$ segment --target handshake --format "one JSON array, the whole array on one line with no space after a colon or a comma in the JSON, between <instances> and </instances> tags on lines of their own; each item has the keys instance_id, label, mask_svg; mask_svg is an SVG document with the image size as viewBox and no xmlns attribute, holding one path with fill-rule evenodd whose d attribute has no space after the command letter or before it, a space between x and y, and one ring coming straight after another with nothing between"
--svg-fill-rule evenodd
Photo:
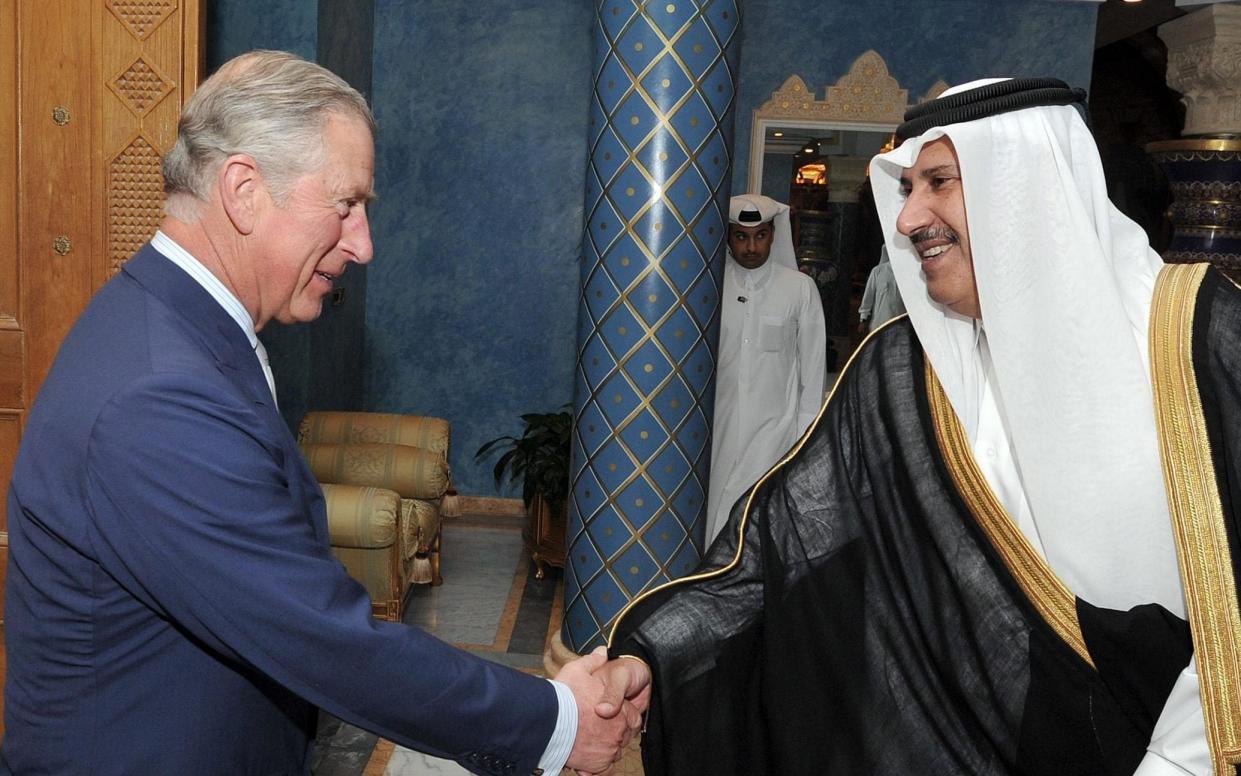
<instances>
[{"instance_id":1,"label":"handshake","mask_svg":"<svg viewBox=\"0 0 1241 776\"><path fill-rule=\"evenodd\" d=\"M570 688L577 702L578 722L576 738L566 765L582 776L604 776L611 774L624 749L643 725L643 716L649 704L651 676L649 668L642 660L627 658L608 660L605 647L599 646L592 652L565 665L554 678Z\"/></svg>"}]
</instances>

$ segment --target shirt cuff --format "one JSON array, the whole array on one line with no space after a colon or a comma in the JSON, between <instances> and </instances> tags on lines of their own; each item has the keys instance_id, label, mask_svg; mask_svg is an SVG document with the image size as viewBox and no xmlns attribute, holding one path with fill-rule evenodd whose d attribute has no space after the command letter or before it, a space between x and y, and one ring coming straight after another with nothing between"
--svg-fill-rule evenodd
<instances>
[{"instance_id":1,"label":"shirt cuff","mask_svg":"<svg viewBox=\"0 0 1241 776\"><path fill-rule=\"evenodd\" d=\"M557 696L559 709L556 725L545 750L539 761L539 767L544 774L559 774L570 756L575 741L578 723L578 711L575 698L566 684L553 680L547 680L552 684Z\"/></svg>"}]
</instances>

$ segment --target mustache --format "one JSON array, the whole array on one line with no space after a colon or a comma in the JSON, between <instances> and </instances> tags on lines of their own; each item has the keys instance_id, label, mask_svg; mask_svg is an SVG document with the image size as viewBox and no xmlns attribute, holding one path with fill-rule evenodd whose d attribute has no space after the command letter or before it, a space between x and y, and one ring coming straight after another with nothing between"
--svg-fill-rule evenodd
<instances>
[{"instance_id":1,"label":"mustache","mask_svg":"<svg viewBox=\"0 0 1241 776\"><path fill-rule=\"evenodd\" d=\"M945 239L954 244L959 244L960 239L957 233L949 227L944 226L924 229L914 233L909 237L910 241L916 246L921 243L931 240L941 239Z\"/></svg>"}]
</instances>

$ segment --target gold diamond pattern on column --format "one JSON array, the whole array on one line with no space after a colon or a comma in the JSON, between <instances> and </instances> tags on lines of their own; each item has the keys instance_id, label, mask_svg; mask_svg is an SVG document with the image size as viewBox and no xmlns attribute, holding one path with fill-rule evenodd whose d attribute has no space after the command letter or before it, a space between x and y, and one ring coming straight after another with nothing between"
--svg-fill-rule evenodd
<instances>
[{"instance_id":1,"label":"gold diamond pattern on column","mask_svg":"<svg viewBox=\"0 0 1241 776\"><path fill-rule=\"evenodd\" d=\"M143 40L177 9L177 0L109 0L106 5L116 18L129 29L136 38Z\"/></svg>"},{"instance_id":2,"label":"gold diamond pattern on column","mask_svg":"<svg viewBox=\"0 0 1241 776\"><path fill-rule=\"evenodd\" d=\"M134 253L153 236L163 217L161 158L154 145L142 136L136 136L108 164L108 198L107 227L108 273L109 277L119 271L123 262Z\"/></svg>"},{"instance_id":3,"label":"gold diamond pattern on column","mask_svg":"<svg viewBox=\"0 0 1241 776\"><path fill-rule=\"evenodd\" d=\"M163 75L152 65L140 56L123 72L107 83L109 87L129 109L139 116L143 115L173 91L174 83Z\"/></svg>"}]
</instances>

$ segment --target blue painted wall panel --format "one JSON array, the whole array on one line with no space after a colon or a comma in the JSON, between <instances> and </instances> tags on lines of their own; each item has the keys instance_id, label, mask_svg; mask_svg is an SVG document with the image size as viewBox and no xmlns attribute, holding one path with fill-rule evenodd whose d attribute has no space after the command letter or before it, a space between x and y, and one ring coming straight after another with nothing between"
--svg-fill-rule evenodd
<instances>
[{"instance_id":1,"label":"blue painted wall panel","mask_svg":"<svg viewBox=\"0 0 1241 776\"><path fill-rule=\"evenodd\" d=\"M241 53L260 48L290 51L308 59L313 59L316 53L318 5L317 0L211 0L207 5L207 73L213 72L220 64Z\"/></svg>"},{"instance_id":2,"label":"blue painted wall panel","mask_svg":"<svg viewBox=\"0 0 1241 776\"><path fill-rule=\"evenodd\" d=\"M518 433L520 413L553 410L571 401L575 358L575 319L583 213L593 8L581 0L517 0L478 4L439 0L377 0L373 94L380 129L376 181L380 198L371 208L377 257L368 270L366 379L367 409L440 415L453 423L452 462L457 489L466 494L492 494L491 461L476 465L472 456L482 442L501 434Z\"/></svg>"}]
</instances>

